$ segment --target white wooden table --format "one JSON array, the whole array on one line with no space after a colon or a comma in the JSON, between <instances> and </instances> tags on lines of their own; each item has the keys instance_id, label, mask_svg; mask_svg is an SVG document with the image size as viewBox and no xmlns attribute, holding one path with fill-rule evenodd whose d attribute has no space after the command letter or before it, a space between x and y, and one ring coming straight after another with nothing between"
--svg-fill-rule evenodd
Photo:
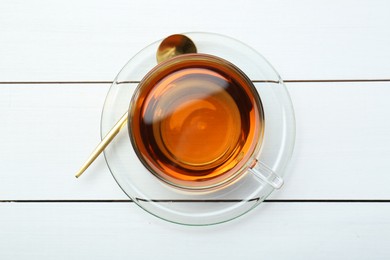
<instances>
[{"instance_id":1,"label":"white wooden table","mask_svg":"<svg viewBox=\"0 0 390 260\"><path fill-rule=\"evenodd\" d=\"M126 1L58 0L14 1L0 1L0 259L319 259L390 259L390 2L364 0L278 1ZM210 227L186 227L167 223L149 215L128 200L112 178L102 156L97 160L83 177L77 180L73 175L99 141L100 114L110 83L127 60L146 45L165 36L186 31L208 31L229 35L250 45L264 55L274 66L285 80L295 108L297 127L296 147L284 187L251 213L232 222Z\"/></svg>"}]
</instances>

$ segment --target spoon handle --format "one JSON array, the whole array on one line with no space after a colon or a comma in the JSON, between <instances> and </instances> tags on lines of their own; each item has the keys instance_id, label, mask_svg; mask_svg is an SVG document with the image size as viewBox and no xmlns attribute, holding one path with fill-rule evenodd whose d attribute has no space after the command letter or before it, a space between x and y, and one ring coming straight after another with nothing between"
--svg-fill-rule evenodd
<instances>
[{"instance_id":1,"label":"spoon handle","mask_svg":"<svg viewBox=\"0 0 390 260\"><path fill-rule=\"evenodd\" d=\"M92 163L100 154L114 138L126 124L128 116L128 112L126 112L113 127L98 145L87 160L76 174L75 177L77 178L81 176L82 174Z\"/></svg>"}]
</instances>

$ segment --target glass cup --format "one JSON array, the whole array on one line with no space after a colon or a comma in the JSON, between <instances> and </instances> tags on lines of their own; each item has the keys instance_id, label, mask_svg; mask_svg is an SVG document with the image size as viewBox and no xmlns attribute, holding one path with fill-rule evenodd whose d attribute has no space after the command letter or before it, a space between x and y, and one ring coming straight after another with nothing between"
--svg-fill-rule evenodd
<instances>
[{"instance_id":1,"label":"glass cup","mask_svg":"<svg viewBox=\"0 0 390 260\"><path fill-rule=\"evenodd\" d=\"M128 115L128 128L133 147L139 159L150 172L164 182L175 187L188 190L208 190L219 189L239 179L243 174L252 173L276 188L280 188L283 182L282 178L264 165L259 166L256 158L262 143L265 122L261 99L249 78L237 67L231 63L221 58L206 54L185 54L170 59L158 65L149 72L139 84L131 101Z\"/></svg>"}]
</instances>

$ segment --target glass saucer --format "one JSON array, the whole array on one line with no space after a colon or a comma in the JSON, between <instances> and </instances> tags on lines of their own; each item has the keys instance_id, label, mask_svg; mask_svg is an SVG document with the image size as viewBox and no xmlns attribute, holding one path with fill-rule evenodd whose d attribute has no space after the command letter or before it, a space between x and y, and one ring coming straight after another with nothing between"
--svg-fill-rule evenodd
<instances>
[{"instance_id":1,"label":"glass saucer","mask_svg":"<svg viewBox=\"0 0 390 260\"><path fill-rule=\"evenodd\" d=\"M106 162L114 178L125 193L139 206L148 212L160 218L171 222L188 225L207 225L225 222L233 219L247 212L257 206L274 191L273 187L248 172L237 181L226 187L214 191L198 192L181 190L164 183L148 171L139 160L131 144L127 127L125 127L104 151ZM199 53L209 54L220 57L234 64L239 68L252 80L262 100L265 120L265 130L261 150L257 158L262 163L266 165L281 177L292 155L295 138L295 122L292 104L287 90L278 74L264 58L254 50L241 42L222 35L207 33L183 33L194 42ZM101 125L101 133L102 139L128 109L131 98L138 84L147 73L157 64L156 52L161 40L146 47L132 58L119 73L108 92L102 112Z\"/></svg>"}]
</instances>

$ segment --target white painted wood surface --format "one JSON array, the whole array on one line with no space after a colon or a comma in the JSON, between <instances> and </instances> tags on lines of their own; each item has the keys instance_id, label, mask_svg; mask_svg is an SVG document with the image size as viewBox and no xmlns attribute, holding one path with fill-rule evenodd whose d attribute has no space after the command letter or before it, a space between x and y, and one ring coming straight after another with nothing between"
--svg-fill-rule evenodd
<instances>
[{"instance_id":1,"label":"white painted wood surface","mask_svg":"<svg viewBox=\"0 0 390 260\"><path fill-rule=\"evenodd\" d=\"M72 177L99 141L100 115L109 84L78 84L62 85L56 84L38 85L0 85L0 116L5 124L1 128L3 139L0 152L2 162L0 168L2 181L0 183L1 199L17 200L32 199L126 199L124 195L111 176L102 156L87 171L79 180ZM286 176L286 185L271 197L281 199L390 199L389 181L390 159L390 121L385 119L390 117L390 83L369 82L371 83L287 83L288 89L295 107L297 126L296 146L289 172Z\"/></svg>"},{"instance_id":2,"label":"white painted wood surface","mask_svg":"<svg viewBox=\"0 0 390 260\"><path fill-rule=\"evenodd\" d=\"M23 84L19 82L61 81L111 81L127 60L144 46L169 34L186 31L211 31L229 35L242 40L262 53L275 67L284 79L318 80L337 79L390 79L390 3L386 1L225 1L200 1L183 3L179 1L50 1L39 0L31 2L0 1L0 202L0 252L0 259L149 259L153 258L192 259L253 259L261 257L271 259L389 259L388 239L390 232L390 203L329 203L266 203L243 218L219 226L203 228L187 228L166 223L148 215L132 203L43 203L42 200L109 200L126 198L110 175L103 158L99 158L83 177L77 180L72 176L99 140L100 112L110 84ZM390 164L390 82L317 83L287 83L296 112L297 128L296 148L285 187L273 195L271 199L302 200L390 200ZM7 201L38 200L37 203L7 203Z\"/></svg>"},{"instance_id":3,"label":"white painted wood surface","mask_svg":"<svg viewBox=\"0 0 390 260\"><path fill-rule=\"evenodd\" d=\"M192 31L209 31L229 35L246 43L262 53L277 69L284 79L377 78L389 77L390 66L389 62L390 56L389 6L387 0L377 1L330 0L266 1L251 0L245 1L206 0L188 1L164 1L154 0L138 1L116 0L111 1L71 0L41 0L21 2L8 0L1 1L0 12L0 63L0 81L23 81L112 80L129 58L148 44L173 33Z\"/></svg>"},{"instance_id":4,"label":"white painted wood surface","mask_svg":"<svg viewBox=\"0 0 390 260\"><path fill-rule=\"evenodd\" d=\"M0 225L1 235L0 252L3 259L169 259L331 259L387 259L390 253L388 245L388 231L383 229L390 226L390 204L338 204L268 203L261 209L253 211L246 216L233 222L211 227L184 227L156 220L148 214L128 203L108 203L104 204L88 203L58 204L1 204L0 209L2 213Z\"/></svg>"}]
</instances>

